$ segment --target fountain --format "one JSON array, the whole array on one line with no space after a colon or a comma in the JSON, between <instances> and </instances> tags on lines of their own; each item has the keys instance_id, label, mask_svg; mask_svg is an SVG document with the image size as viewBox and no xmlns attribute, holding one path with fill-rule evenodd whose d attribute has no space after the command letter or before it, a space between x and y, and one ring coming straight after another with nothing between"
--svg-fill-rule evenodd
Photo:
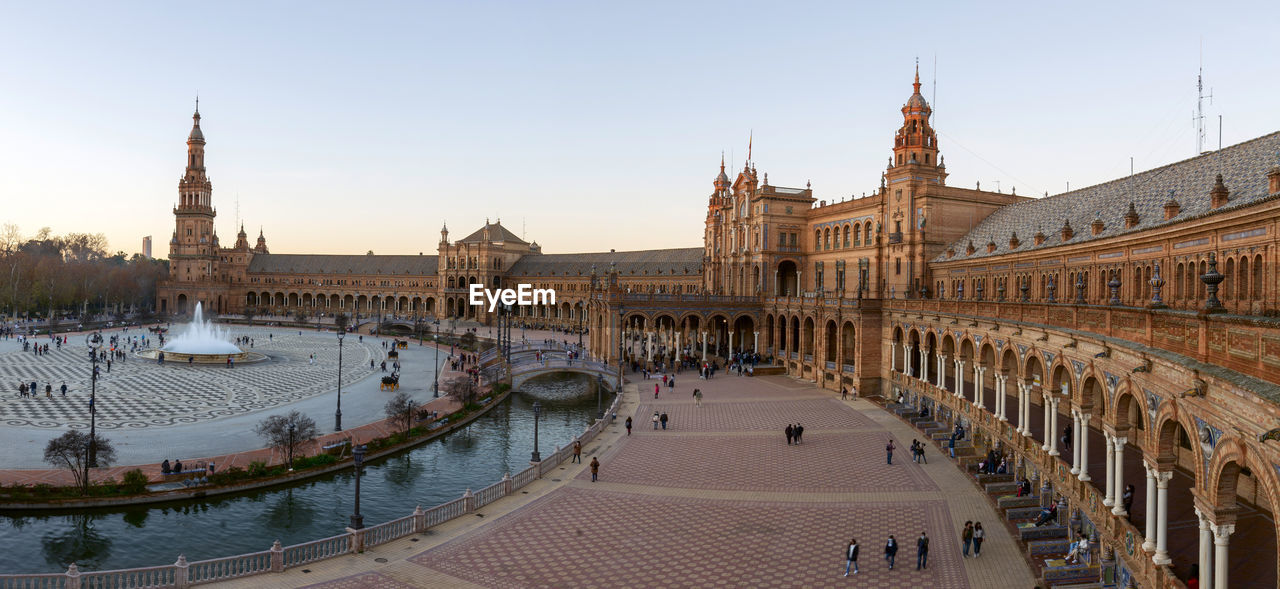
<instances>
[{"instance_id":1,"label":"fountain","mask_svg":"<svg viewBox=\"0 0 1280 589\"><path fill-rule=\"evenodd\" d=\"M183 333L172 339L158 350L150 350L139 354L149 358L158 358L163 352L165 361L171 362L227 364L229 360L235 363L253 362L265 359L263 355L246 352L231 342L226 329L219 328L210 321L204 320L202 304L197 301L192 320Z\"/></svg>"}]
</instances>

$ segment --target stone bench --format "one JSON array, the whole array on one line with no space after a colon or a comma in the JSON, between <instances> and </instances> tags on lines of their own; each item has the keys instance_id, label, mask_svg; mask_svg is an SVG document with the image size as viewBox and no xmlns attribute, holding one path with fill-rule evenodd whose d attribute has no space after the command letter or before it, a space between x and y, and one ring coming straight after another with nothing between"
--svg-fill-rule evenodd
<instances>
[{"instance_id":1,"label":"stone bench","mask_svg":"<svg viewBox=\"0 0 1280 589\"><path fill-rule=\"evenodd\" d=\"M1028 542L1027 547L1028 555L1036 559L1037 557L1042 559L1057 556L1063 556L1069 553L1072 542L1066 539L1053 539L1051 540L1040 540Z\"/></svg>"},{"instance_id":2,"label":"stone bench","mask_svg":"<svg viewBox=\"0 0 1280 589\"><path fill-rule=\"evenodd\" d=\"M1033 522L1038 519L1042 509L1038 507L1019 507L1007 509L1005 513L1006 519L1010 521L1022 522L1029 521Z\"/></svg>"},{"instance_id":3,"label":"stone bench","mask_svg":"<svg viewBox=\"0 0 1280 589\"><path fill-rule=\"evenodd\" d=\"M1077 586L1083 584L1098 583L1101 577L1101 570L1099 566L1095 565L1078 564L1059 567L1047 565L1043 572L1044 584L1050 587L1059 588L1066 586Z\"/></svg>"},{"instance_id":4,"label":"stone bench","mask_svg":"<svg viewBox=\"0 0 1280 589\"><path fill-rule=\"evenodd\" d=\"M1018 497L1015 495L1008 495L997 498L997 506L1002 509L1006 509L1020 507L1040 507L1040 500L1038 496L1034 495Z\"/></svg>"},{"instance_id":5,"label":"stone bench","mask_svg":"<svg viewBox=\"0 0 1280 589\"><path fill-rule=\"evenodd\" d=\"M1018 529L1019 537L1022 541L1027 542L1034 540L1063 539L1067 537L1067 530L1066 526L1058 525L1048 525L1037 527L1030 523L1018 524Z\"/></svg>"},{"instance_id":6,"label":"stone bench","mask_svg":"<svg viewBox=\"0 0 1280 589\"><path fill-rule=\"evenodd\" d=\"M1050 585L1050 589L1103 589L1105 586L1100 582L1089 582L1087 583L1079 583L1061 584L1057 583Z\"/></svg>"},{"instance_id":7,"label":"stone bench","mask_svg":"<svg viewBox=\"0 0 1280 589\"><path fill-rule=\"evenodd\" d=\"M988 494L1003 495L1016 494L1018 483L1011 480L1013 475L994 475L980 474L976 477L979 483L984 485L984 488Z\"/></svg>"}]
</instances>

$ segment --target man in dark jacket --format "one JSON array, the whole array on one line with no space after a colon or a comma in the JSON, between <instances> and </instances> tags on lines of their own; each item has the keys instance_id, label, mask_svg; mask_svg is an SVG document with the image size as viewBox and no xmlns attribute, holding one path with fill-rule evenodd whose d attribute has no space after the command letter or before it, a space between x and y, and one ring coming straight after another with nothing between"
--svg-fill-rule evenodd
<instances>
[{"instance_id":1,"label":"man in dark jacket","mask_svg":"<svg viewBox=\"0 0 1280 589\"><path fill-rule=\"evenodd\" d=\"M788 424L784 431L788 445L791 445L793 440L794 432L793 426L790 424Z\"/></svg>"},{"instance_id":2,"label":"man in dark jacket","mask_svg":"<svg viewBox=\"0 0 1280 589\"><path fill-rule=\"evenodd\" d=\"M927 568L927 560L929 548L929 540L924 531L917 541L917 570L921 570L923 568Z\"/></svg>"},{"instance_id":3,"label":"man in dark jacket","mask_svg":"<svg viewBox=\"0 0 1280 589\"><path fill-rule=\"evenodd\" d=\"M885 547L885 558L889 564L889 569L893 568L897 550L898 550L898 545L893 535L890 535Z\"/></svg>"}]
</instances>

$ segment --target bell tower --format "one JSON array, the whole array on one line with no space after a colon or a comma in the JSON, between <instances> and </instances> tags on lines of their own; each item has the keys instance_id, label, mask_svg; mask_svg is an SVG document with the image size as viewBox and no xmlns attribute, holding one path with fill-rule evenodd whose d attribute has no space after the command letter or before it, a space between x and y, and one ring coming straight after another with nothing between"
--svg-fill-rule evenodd
<instances>
[{"instance_id":1,"label":"bell tower","mask_svg":"<svg viewBox=\"0 0 1280 589\"><path fill-rule=\"evenodd\" d=\"M217 275L216 263L218 256L214 225L216 211L211 204L212 185L207 176L204 159L205 140L202 133L197 99L192 128L187 141L188 149L185 172L179 182L179 202L173 210L176 221L175 231L170 243L170 279L177 282L197 282L213 280Z\"/></svg>"},{"instance_id":2,"label":"bell tower","mask_svg":"<svg viewBox=\"0 0 1280 589\"><path fill-rule=\"evenodd\" d=\"M884 175L884 207L881 213L887 237L882 255L882 275L885 279L881 286L881 297L918 297L925 284L927 223L932 207L925 195L929 185L944 186L947 175L944 161L939 151L936 135L930 124L932 109L922 95L917 62L912 94L901 108L903 123L895 134L892 155Z\"/></svg>"}]
</instances>

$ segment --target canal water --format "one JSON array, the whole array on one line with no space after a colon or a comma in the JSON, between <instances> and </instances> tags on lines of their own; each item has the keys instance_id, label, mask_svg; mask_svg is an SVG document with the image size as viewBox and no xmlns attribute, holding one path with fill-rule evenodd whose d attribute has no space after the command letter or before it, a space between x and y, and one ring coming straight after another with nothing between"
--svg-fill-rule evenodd
<instances>
[{"instance_id":1,"label":"canal water","mask_svg":"<svg viewBox=\"0 0 1280 589\"><path fill-rule=\"evenodd\" d=\"M118 569L173 564L181 553L192 561L266 550L278 538L284 546L341 534L349 522L354 500L354 476L349 469L286 487L159 506L93 510L74 515L0 515L0 573L64 572L72 561L83 571ZM366 527L410 514L417 504L427 508L460 497L468 487L476 491L527 467L533 447L533 401L541 402L542 410L539 426L540 451L546 456L584 430L594 420L597 405L595 379L584 375L562 374L533 379L467 427L413 449L366 464L361 482L361 509ZM601 396L605 409L612 403L612 394L607 391Z\"/></svg>"}]
</instances>

